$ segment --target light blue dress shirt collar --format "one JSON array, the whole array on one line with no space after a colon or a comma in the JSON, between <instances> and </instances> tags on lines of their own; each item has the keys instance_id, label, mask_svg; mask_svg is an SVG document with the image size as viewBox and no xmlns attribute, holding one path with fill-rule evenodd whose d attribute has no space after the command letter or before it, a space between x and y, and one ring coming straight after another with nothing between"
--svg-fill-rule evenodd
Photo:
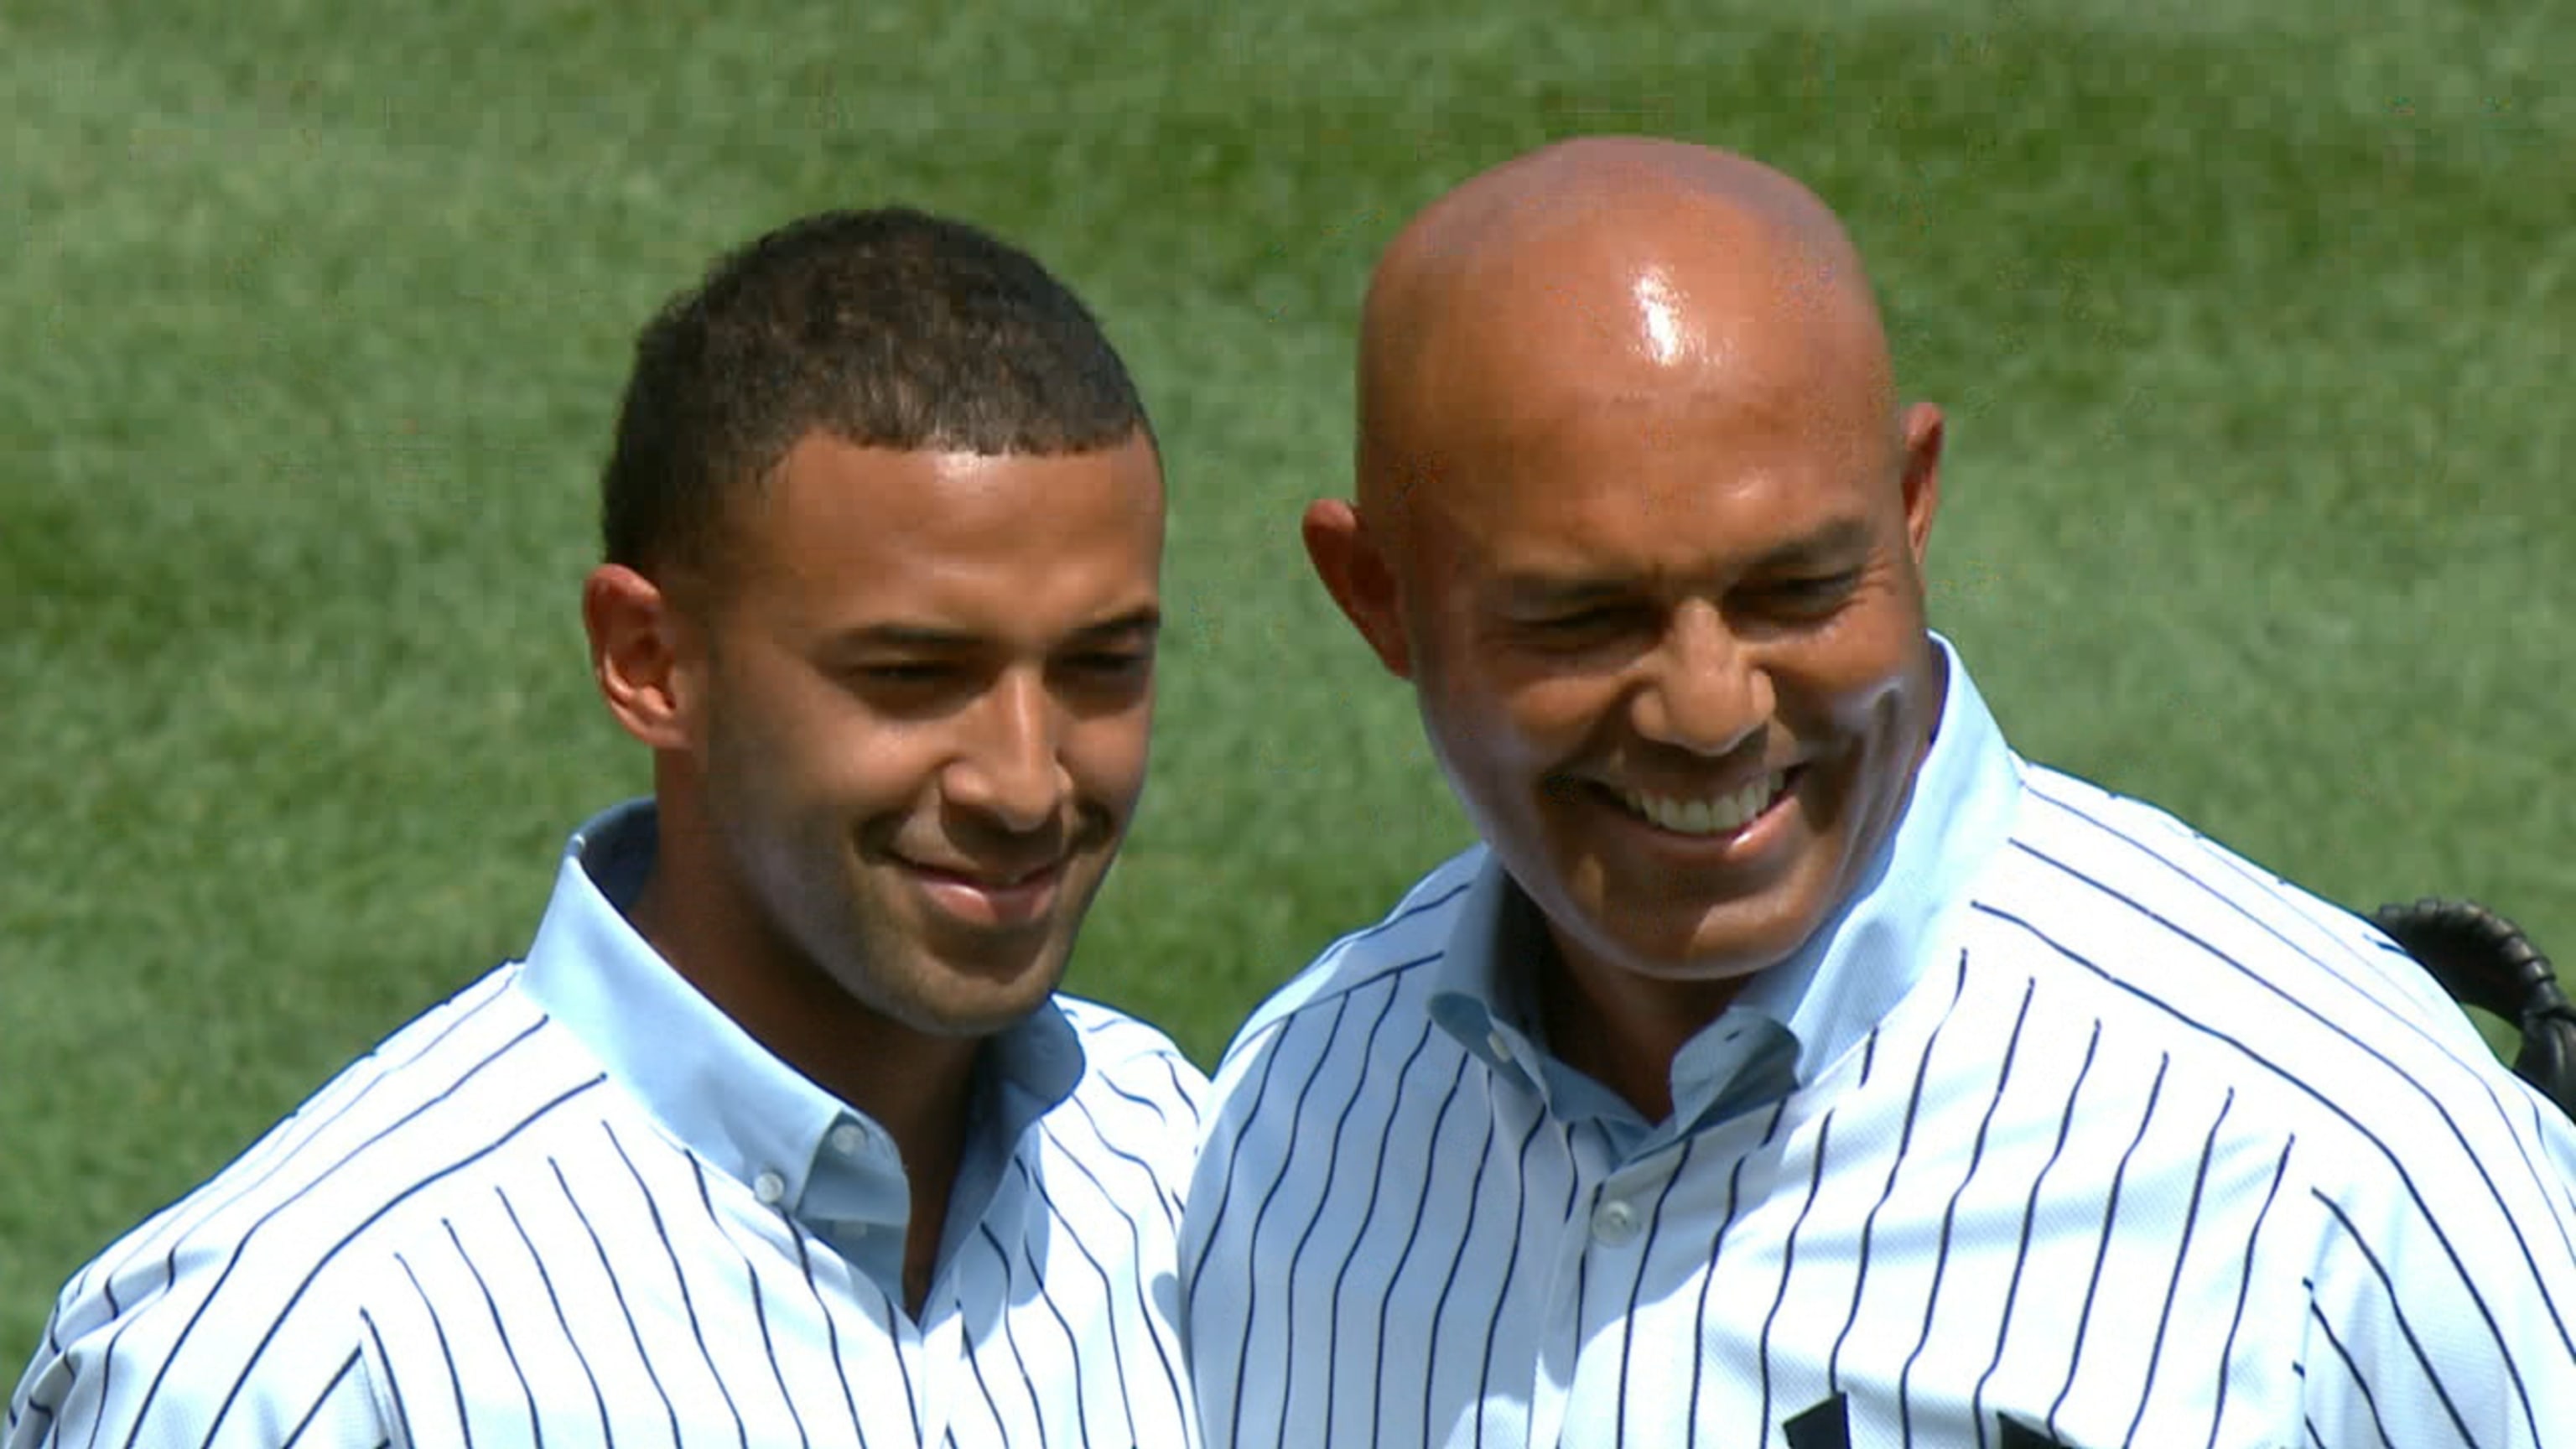
<instances>
[{"instance_id":1,"label":"light blue dress shirt collar","mask_svg":"<svg viewBox=\"0 0 2576 1449\"><path fill-rule=\"evenodd\" d=\"M518 987L598 1058L612 1080L709 1167L748 1186L759 1200L800 1221L877 1282L896 1304L904 1302L900 1269L911 1195L898 1152L882 1126L820 1087L760 1044L669 966L625 917L649 874L659 836L653 802L639 799L607 810L577 830L567 847L554 893L520 973ZM943 1235L942 1266L985 1216L1022 1133L1042 1115L1069 1097L1086 1066L1078 1034L1053 1003L988 1042L979 1062L966 1144Z\"/></svg>"},{"instance_id":2,"label":"light blue dress shirt collar","mask_svg":"<svg viewBox=\"0 0 2576 1449\"><path fill-rule=\"evenodd\" d=\"M1466 895L1443 958L1435 964L1430 1009L1435 1021L1495 1071L1540 1091L1560 1119L1600 1122L1623 1157L1649 1152L1709 1123L1774 1101L1856 1047L1930 967L1977 870L2009 836L2020 790L2019 770L1990 712L1946 639L1933 635L1947 677L1943 712L1897 828L1871 858L1853 895L1791 957L1753 977L1726 1012L1684 1044L1672 1066L1673 1117L1653 1125L1605 1087L1549 1054L1532 998L1534 962L1549 949L1540 915L1489 851Z\"/></svg>"}]
</instances>

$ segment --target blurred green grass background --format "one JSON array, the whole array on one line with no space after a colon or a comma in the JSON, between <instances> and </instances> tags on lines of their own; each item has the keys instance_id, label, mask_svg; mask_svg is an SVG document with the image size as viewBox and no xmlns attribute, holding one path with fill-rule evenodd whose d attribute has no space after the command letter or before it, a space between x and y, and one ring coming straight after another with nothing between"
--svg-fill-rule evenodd
<instances>
[{"instance_id":1,"label":"blurred green grass background","mask_svg":"<svg viewBox=\"0 0 2576 1449\"><path fill-rule=\"evenodd\" d=\"M1807 179L1847 216L1885 295L1906 388L1952 409L1934 605L2022 751L2162 803L2283 873L2357 907L2433 891L2475 895L2576 951L2576 747L2558 714L2576 644L2564 381L2576 317L2576 28L2501 0L2060 0L1487 4L1465 19L1386 0L1284 6L685 2L659 8L474 0L434 10L276 0L11 0L0 15L0 686L0 1376L15 1372L61 1277L126 1225L211 1171L352 1054L528 942L565 832L647 775L589 691L575 601L595 548L593 483L635 327L717 251L813 208L900 200L972 218L1030 247L1094 303L1148 390L1174 482L1164 700L1147 810L1082 943L1074 986L1156 1018L1205 1060L1257 996L1466 838L1399 687L1379 676L1304 571L1296 510L1347 481L1349 337L1367 265L1409 212L1479 168L1566 133L1643 130L1743 148Z\"/></svg>"}]
</instances>

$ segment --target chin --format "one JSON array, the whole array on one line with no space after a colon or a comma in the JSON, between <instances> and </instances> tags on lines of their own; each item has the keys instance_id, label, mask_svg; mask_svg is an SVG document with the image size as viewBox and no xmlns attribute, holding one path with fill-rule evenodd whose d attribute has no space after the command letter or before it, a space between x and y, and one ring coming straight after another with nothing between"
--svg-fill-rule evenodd
<instances>
[{"instance_id":1,"label":"chin","mask_svg":"<svg viewBox=\"0 0 2576 1449\"><path fill-rule=\"evenodd\" d=\"M827 973L848 1000L868 1014L922 1036L947 1039L990 1035L1025 1018L1049 997L1062 973L1064 955L1049 944L1034 944L1011 960L977 959L931 948L917 940L903 943L886 942L841 953L827 962Z\"/></svg>"},{"instance_id":2,"label":"chin","mask_svg":"<svg viewBox=\"0 0 2576 1449\"><path fill-rule=\"evenodd\" d=\"M1732 938L1722 941L1698 940L1679 950L1664 942L1629 947L1621 953L1632 973L1661 981L1709 983L1747 978L1777 964L1795 951L1798 941L1790 937L1785 948L1766 941L1758 942Z\"/></svg>"},{"instance_id":3,"label":"chin","mask_svg":"<svg viewBox=\"0 0 2576 1449\"><path fill-rule=\"evenodd\" d=\"M952 1040L981 1040L1003 1034L1030 1017L1045 999L1041 999L1007 1010L958 1010L907 1022L912 1029L924 1036Z\"/></svg>"},{"instance_id":4,"label":"chin","mask_svg":"<svg viewBox=\"0 0 2576 1449\"><path fill-rule=\"evenodd\" d=\"M1593 923L1618 960L1637 973L1660 980L1710 982L1742 978L1776 965L1798 951L1822 924L1825 915L1810 902L1783 900L1767 896L1707 903L1694 913L1676 912L1668 929L1640 937L1632 917L1625 925L1595 916Z\"/></svg>"},{"instance_id":5,"label":"chin","mask_svg":"<svg viewBox=\"0 0 2576 1449\"><path fill-rule=\"evenodd\" d=\"M999 1034L1024 1020L1041 1007L1052 994L1052 983L1045 990L997 992L985 991L916 995L881 1005L878 1011L921 1035L949 1039L980 1038Z\"/></svg>"},{"instance_id":6,"label":"chin","mask_svg":"<svg viewBox=\"0 0 2576 1449\"><path fill-rule=\"evenodd\" d=\"M1037 1011L1052 997L1064 974L1065 954L1050 947L1037 958L999 973L941 963L910 1003L925 1021L921 1028L949 1036L988 1035L1007 1029Z\"/></svg>"}]
</instances>

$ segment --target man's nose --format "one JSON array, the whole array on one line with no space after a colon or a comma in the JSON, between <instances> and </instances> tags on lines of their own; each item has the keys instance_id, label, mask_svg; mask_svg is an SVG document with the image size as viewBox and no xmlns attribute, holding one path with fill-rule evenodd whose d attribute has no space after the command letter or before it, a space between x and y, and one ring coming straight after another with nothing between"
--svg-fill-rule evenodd
<instances>
[{"instance_id":1,"label":"man's nose","mask_svg":"<svg viewBox=\"0 0 2576 1449\"><path fill-rule=\"evenodd\" d=\"M1042 679L1017 671L1003 674L974 708L969 734L947 774L943 792L950 803L984 814L1011 831L1027 832L1045 828L1059 813L1071 786L1059 749L1060 714Z\"/></svg>"},{"instance_id":2,"label":"man's nose","mask_svg":"<svg viewBox=\"0 0 2576 1449\"><path fill-rule=\"evenodd\" d=\"M1769 676L1729 627L1718 609L1705 601L1689 600L1675 610L1656 649L1645 658L1646 676L1634 699L1634 724L1643 737L1705 756L1723 756L1760 731L1773 714L1776 700Z\"/></svg>"}]
</instances>

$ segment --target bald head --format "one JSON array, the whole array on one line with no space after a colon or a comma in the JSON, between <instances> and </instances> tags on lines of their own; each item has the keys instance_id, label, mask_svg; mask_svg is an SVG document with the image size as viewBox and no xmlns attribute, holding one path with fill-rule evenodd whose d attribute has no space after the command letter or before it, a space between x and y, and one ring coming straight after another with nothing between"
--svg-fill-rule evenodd
<instances>
[{"instance_id":1,"label":"bald head","mask_svg":"<svg viewBox=\"0 0 2576 1449\"><path fill-rule=\"evenodd\" d=\"M1898 427L1885 335L1858 254L1828 207L1793 179L1749 159L1707 147L1647 138L1598 137L1561 142L1478 175L1434 203L1401 232L1374 273L1363 314L1359 375L1360 506L1375 527L1400 528L1405 500L1418 488L1443 485L1442 441L1462 429L1485 437L1539 427L1570 407L1714 403L1756 413L1800 409L1808 426Z\"/></svg>"}]
</instances>

